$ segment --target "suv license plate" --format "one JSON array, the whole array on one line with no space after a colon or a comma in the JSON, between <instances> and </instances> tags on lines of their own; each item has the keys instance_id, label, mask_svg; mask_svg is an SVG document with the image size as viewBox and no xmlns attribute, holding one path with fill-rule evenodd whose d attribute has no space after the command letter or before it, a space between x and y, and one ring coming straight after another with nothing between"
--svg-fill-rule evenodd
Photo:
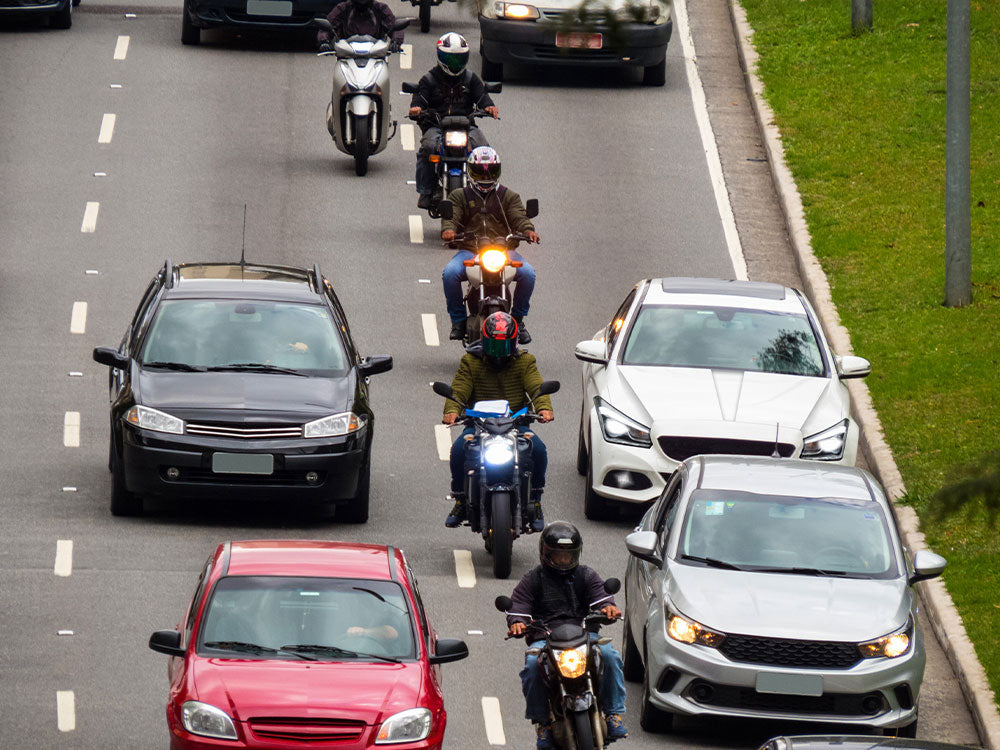
<instances>
[{"instance_id":1,"label":"suv license plate","mask_svg":"<svg viewBox=\"0 0 1000 750\"><path fill-rule=\"evenodd\" d=\"M761 693L797 695L806 696L823 696L823 680L821 675L805 675L774 673L758 673L756 680L756 692Z\"/></svg>"},{"instance_id":2,"label":"suv license plate","mask_svg":"<svg viewBox=\"0 0 1000 750\"><path fill-rule=\"evenodd\" d=\"M248 15L254 15L284 17L291 17L293 3L289 0L247 0L246 11Z\"/></svg>"},{"instance_id":3,"label":"suv license plate","mask_svg":"<svg viewBox=\"0 0 1000 750\"><path fill-rule=\"evenodd\" d=\"M601 49L603 45L603 39L602 34L598 33L556 32L555 46L560 48L581 49Z\"/></svg>"},{"instance_id":4,"label":"suv license plate","mask_svg":"<svg viewBox=\"0 0 1000 750\"><path fill-rule=\"evenodd\" d=\"M222 453L214 453L212 457L212 469L213 473L234 474L248 474L269 475L274 473L274 457L270 454L258 454L242 453L238 454Z\"/></svg>"}]
</instances>

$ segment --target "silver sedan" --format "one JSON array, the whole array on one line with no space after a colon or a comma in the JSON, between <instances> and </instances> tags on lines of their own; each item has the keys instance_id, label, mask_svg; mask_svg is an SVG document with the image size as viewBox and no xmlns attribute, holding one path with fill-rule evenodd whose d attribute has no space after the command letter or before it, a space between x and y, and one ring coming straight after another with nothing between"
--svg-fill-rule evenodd
<instances>
[{"instance_id":1,"label":"silver sedan","mask_svg":"<svg viewBox=\"0 0 1000 750\"><path fill-rule=\"evenodd\" d=\"M926 662L913 583L940 575L946 560L929 551L919 551L910 562L902 547L889 505L878 483L864 470L800 460L716 455L694 457L684 462L626 543L631 554L625 577L626 599L623 653L626 678L644 683L641 724L647 731L666 731L674 714L770 718L863 725L915 737L918 696Z\"/></svg>"}]
</instances>

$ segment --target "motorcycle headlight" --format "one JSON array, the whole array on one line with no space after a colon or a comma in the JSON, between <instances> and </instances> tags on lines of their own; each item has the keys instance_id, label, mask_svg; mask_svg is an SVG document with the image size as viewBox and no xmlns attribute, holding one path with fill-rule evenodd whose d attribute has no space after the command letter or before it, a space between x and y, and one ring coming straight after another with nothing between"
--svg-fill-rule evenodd
<instances>
[{"instance_id":1,"label":"motorcycle headlight","mask_svg":"<svg viewBox=\"0 0 1000 750\"><path fill-rule=\"evenodd\" d=\"M202 736L224 739L237 740L238 738L233 722L229 715L217 707L196 701L186 701L182 707L182 722L185 729L189 732Z\"/></svg>"},{"instance_id":2,"label":"motorcycle headlight","mask_svg":"<svg viewBox=\"0 0 1000 750\"><path fill-rule=\"evenodd\" d=\"M713 631L697 622L672 612L666 609L667 633L671 638L682 643L702 645L717 648L725 638L723 634Z\"/></svg>"},{"instance_id":3,"label":"motorcycle headlight","mask_svg":"<svg viewBox=\"0 0 1000 750\"><path fill-rule=\"evenodd\" d=\"M351 412L346 412L328 416L306 423L303 429L303 436L307 438L315 438L341 436L360 430L366 423L366 419Z\"/></svg>"},{"instance_id":4,"label":"motorcycle headlight","mask_svg":"<svg viewBox=\"0 0 1000 750\"><path fill-rule=\"evenodd\" d=\"M624 414L608 404L599 397L595 397L595 404L597 408L598 417L603 436L607 442L649 448L652 444L649 433L649 428Z\"/></svg>"},{"instance_id":5,"label":"motorcycle headlight","mask_svg":"<svg viewBox=\"0 0 1000 750\"><path fill-rule=\"evenodd\" d=\"M483 251L480 257L480 265L488 271L495 273L501 270L507 263L507 257L506 253L498 249L488 249Z\"/></svg>"},{"instance_id":6,"label":"motorcycle headlight","mask_svg":"<svg viewBox=\"0 0 1000 750\"><path fill-rule=\"evenodd\" d=\"M407 743L423 740L429 735L432 727L432 715L429 709L423 708L413 708L395 714L382 723L375 740L375 744Z\"/></svg>"},{"instance_id":7,"label":"motorcycle headlight","mask_svg":"<svg viewBox=\"0 0 1000 750\"><path fill-rule=\"evenodd\" d=\"M496 437L485 441L483 449L483 458L484 462L490 465L501 465L512 462L514 458L514 444L509 438L503 437Z\"/></svg>"},{"instance_id":8,"label":"motorcycle headlight","mask_svg":"<svg viewBox=\"0 0 1000 750\"><path fill-rule=\"evenodd\" d=\"M882 637L858 644L864 658L876 658L880 657L891 658L896 658L909 652L912 640L913 625L911 620L902 628Z\"/></svg>"},{"instance_id":9,"label":"motorcycle headlight","mask_svg":"<svg viewBox=\"0 0 1000 750\"><path fill-rule=\"evenodd\" d=\"M458 130L460 131L445 131L445 143L446 147L455 148L463 148L467 145L468 137L467 132Z\"/></svg>"},{"instance_id":10,"label":"motorcycle headlight","mask_svg":"<svg viewBox=\"0 0 1000 750\"><path fill-rule=\"evenodd\" d=\"M585 673L587 665L587 643L572 649L562 650L558 650L554 652L557 667L562 676L569 678L577 678Z\"/></svg>"},{"instance_id":11,"label":"motorcycle headlight","mask_svg":"<svg viewBox=\"0 0 1000 750\"><path fill-rule=\"evenodd\" d=\"M137 405L129 409L125 416L125 420L130 424L145 429L174 434L184 434L184 423L181 419L155 409L148 407Z\"/></svg>"},{"instance_id":12,"label":"motorcycle headlight","mask_svg":"<svg viewBox=\"0 0 1000 750\"><path fill-rule=\"evenodd\" d=\"M799 457L807 459L831 461L842 459L849 428L849 421L845 419L828 429L804 438L802 450Z\"/></svg>"},{"instance_id":13,"label":"motorcycle headlight","mask_svg":"<svg viewBox=\"0 0 1000 750\"><path fill-rule=\"evenodd\" d=\"M495 13L498 18L506 18L514 20L531 20L539 18L539 12L537 7L523 3L494 2L494 9Z\"/></svg>"}]
</instances>

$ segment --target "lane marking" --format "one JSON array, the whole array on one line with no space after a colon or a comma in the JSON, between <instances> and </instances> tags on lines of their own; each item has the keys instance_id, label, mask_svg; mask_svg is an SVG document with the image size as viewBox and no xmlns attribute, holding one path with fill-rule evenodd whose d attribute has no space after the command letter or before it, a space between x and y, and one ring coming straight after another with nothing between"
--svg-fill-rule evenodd
<instances>
[{"instance_id":1,"label":"lane marking","mask_svg":"<svg viewBox=\"0 0 1000 750\"><path fill-rule=\"evenodd\" d=\"M748 280L748 273L745 259L726 185L715 137L709 117L706 98L697 67L696 53L686 10L686 0L680 0L673 5L679 26L682 31L680 35L687 76L696 118L700 133L712 185L728 249L736 278L740 280Z\"/></svg>"},{"instance_id":2,"label":"lane marking","mask_svg":"<svg viewBox=\"0 0 1000 750\"><path fill-rule=\"evenodd\" d=\"M56 695L57 705L57 725L60 732L69 732L75 730L75 700L73 691L57 691Z\"/></svg>"},{"instance_id":3,"label":"lane marking","mask_svg":"<svg viewBox=\"0 0 1000 750\"><path fill-rule=\"evenodd\" d=\"M63 438L64 446L69 447L80 447L80 412L72 411L66 411L64 419L64 427Z\"/></svg>"},{"instance_id":4,"label":"lane marking","mask_svg":"<svg viewBox=\"0 0 1000 750\"><path fill-rule=\"evenodd\" d=\"M113 89L121 89L122 87L122 85L120 84L116 84L112 83L114 84L110 84L110 88Z\"/></svg>"},{"instance_id":5,"label":"lane marking","mask_svg":"<svg viewBox=\"0 0 1000 750\"><path fill-rule=\"evenodd\" d=\"M436 448L440 461L448 461L450 456L450 452L453 440L451 438L449 426L442 424L434 425Z\"/></svg>"},{"instance_id":6,"label":"lane marking","mask_svg":"<svg viewBox=\"0 0 1000 750\"><path fill-rule=\"evenodd\" d=\"M81 226L81 232L86 233L91 233L95 232L99 209L99 202L87 202L83 219Z\"/></svg>"},{"instance_id":7,"label":"lane marking","mask_svg":"<svg viewBox=\"0 0 1000 750\"><path fill-rule=\"evenodd\" d=\"M129 35L118 35L114 52L114 60L125 60L128 50L130 39Z\"/></svg>"},{"instance_id":8,"label":"lane marking","mask_svg":"<svg viewBox=\"0 0 1000 750\"><path fill-rule=\"evenodd\" d=\"M419 215L409 215L408 219L410 239L411 243L424 243L422 217Z\"/></svg>"},{"instance_id":9,"label":"lane marking","mask_svg":"<svg viewBox=\"0 0 1000 750\"><path fill-rule=\"evenodd\" d=\"M400 133L402 148L406 151L415 151L415 132L414 125L409 123L400 124Z\"/></svg>"},{"instance_id":10,"label":"lane marking","mask_svg":"<svg viewBox=\"0 0 1000 750\"><path fill-rule=\"evenodd\" d=\"M86 270L85 271L85 275L99 275L100 271L92 269L88 269Z\"/></svg>"},{"instance_id":11,"label":"lane marking","mask_svg":"<svg viewBox=\"0 0 1000 750\"><path fill-rule=\"evenodd\" d=\"M63 492L77 492L77 488L72 486L65 486L61 488Z\"/></svg>"},{"instance_id":12,"label":"lane marking","mask_svg":"<svg viewBox=\"0 0 1000 750\"><path fill-rule=\"evenodd\" d=\"M399 60L401 70L411 69L413 60L412 56L413 44L406 43L401 45Z\"/></svg>"},{"instance_id":13,"label":"lane marking","mask_svg":"<svg viewBox=\"0 0 1000 750\"><path fill-rule=\"evenodd\" d=\"M107 144L111 142L116 120L116 115L112 113L105 113L103 116L98 138L98 143L103 144Z\"/></svg>"},{"instance_id":14,"label":"lane marking","mask_svg":"<svg viewBox=\"0 0 1000 750\"><path fill-rule=\"evenodd\" d=\"M106 177L108 173L104 172L95 172L93 177Z\"/></svg>"},{"instance_id":15,"label":"lane marking","mask_svg":"<svg viewBox=\"0 0 1000 750\"><path fill-rule=\"evenodd\" d=\"M430 284L432 280L428 279L418 279L418 283L423 284Z\"/></svg>"},{"instance_id":16,"label":"lane marking","mask_svg":"<svg viewBox=\"0 0 1000 750\"><path fill-rule=\"evenodd\" d=\"M71 315L70 330L72 334L85 334L88 303L84 301L77 301L73 303Z\"/></svg>"},{"instance_id":17,"label":"lane marking","mask_svg":"<svg viewBox=\"0 0 1000 750\"><path fill-rule=\"evenodd\" d=\"M73 544L73 540L57 540L56 554L54 568L54 575L62 577L67 577L71 575L72 571L72 564Z\"/></svg>"},{"instance_id":18,"label":"lane marking","mask_svg":"<svg viewBox=\"0 0 1000 750\"><path fill-rule=\"evenodd\" d=\"M440 346L439 335L437 325L436 314L421 314L421 318L426 346Z\"/></svg>"},{"instance_id":19,"label":"lane marking","mask_svg":"<svg viewBox=\"0 0 1000 750\"><path fill-rule=\"evenodd\" d=\"M473 588L476 584L476 576L472 558L472 553L468 550L454 550L454 557L457 581L460 588Z\"/></svg>"},{"instance_id":20,"label":"lane marking","mask_svg":"<svg viewBox=\"0 0 1000 750\"><path fill-rule=\"evenodd\" d=\"M80 378L84 377L83 376L83 372L81 371L70 371L68 374L69 377Z\"/></svg>"},{"instance_id":21,"label":"lane marking","mask_svg":"<svg viewBox=\"0 0 1000 750\"><path fill-rule=\"evenodd\" d=\"M499 701L497 697L487 697L485 696L481 698L482 710L486 729L487 739L490 745L505 745L506 743Z\"/></svg>"}]
</instances>

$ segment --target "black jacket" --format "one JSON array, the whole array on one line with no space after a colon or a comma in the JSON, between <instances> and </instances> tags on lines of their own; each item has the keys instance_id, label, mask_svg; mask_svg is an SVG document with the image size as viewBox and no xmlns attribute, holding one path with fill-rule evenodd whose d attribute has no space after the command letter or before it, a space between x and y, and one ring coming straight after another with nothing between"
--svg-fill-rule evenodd
<instances>
[{"instance_id":1,"label":"black jacket","mask_svg":"<svg viewBox=\"0 0 1000 750\"><path fill-rule=\"evenodd\" d=\"M334 30L334 39L342 39L355 35L367 35L380 39L391 36L394 41L401 42L403 38L402 32L392 32L392 27L395 22L395 16L387 5L375 0L367 11L358 11L350 0L344 0L333 7L327 18ZM319 44L331 41L331 34L321 29L316 36Z\"/></svg>"},{"instance_id":2,"label":"black jacket","mask_svg":"<svg viewBox=\"0 0 1000 750\"><path fill-rule=\"evenodd\" d=\"M423 76L418 83L418 91L411 96L410 107L419 107L428 112L434 112L443 117L450 115L470 115L476 107L483 109L494 105L481 78L467 68L462 75L455 77L447 75L440 67L435 67ZM423 131L436 124L431 118L421 117L419 124Z\"/></svg>"},{"instance_id":3,"label":"black jacket","mask_svg":"<svg viewBox=\"0 0 1000 750\"><path fill-rule=\"evenodd\" d=\"M585 565L580 565L570 574L561 574L539 565L524 575L514 590L512 596L513 605L507 618L508 626L516 622L529 623L529 617L544 620L550 629L565 623L580 623L592 608L600 609L610 604L615 604L614 597L604 591L604 581L597 572ZM529 625L526 635L526 642L531 643L544 637L540 629Z\"/></svg>"}]
</instances>

